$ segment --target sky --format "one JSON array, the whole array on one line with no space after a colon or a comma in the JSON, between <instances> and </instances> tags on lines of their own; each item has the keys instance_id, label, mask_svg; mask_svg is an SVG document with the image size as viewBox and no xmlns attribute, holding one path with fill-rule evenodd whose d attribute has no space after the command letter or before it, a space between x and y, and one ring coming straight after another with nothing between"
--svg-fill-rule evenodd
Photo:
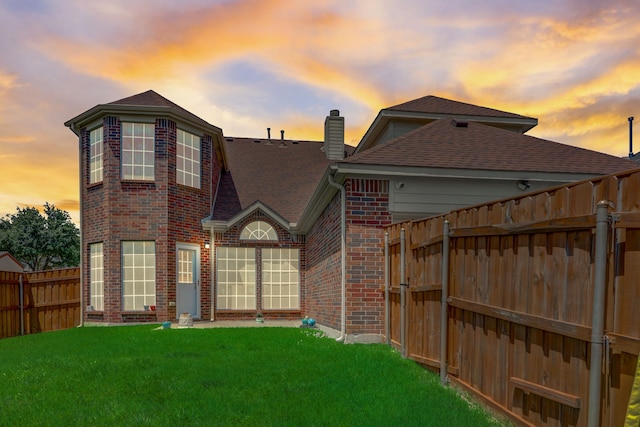
<instances>
[{"instance_id":1,"label":"sky","mask_svg":"<svg viewBox=\"0 0 640 427\"><path fill-rule=\"evenodd\" d=\"M287 139L322 140L324 119L331 109L338 109L345 118L345 142L355 146L381 109L428 95L433 95L538 118L539 124L530 135L623 157L629 154L629 116L640 115L640 10L635 0L314 0L180 0L0 0L0 218L28 205L40 208L47 202L69 212L74 222L79 222L78 139L63 123L92 107L152 89L222 130L225 136L265 137L269 126L277 137L282 128Z\"/></svg>"}]
</instances>

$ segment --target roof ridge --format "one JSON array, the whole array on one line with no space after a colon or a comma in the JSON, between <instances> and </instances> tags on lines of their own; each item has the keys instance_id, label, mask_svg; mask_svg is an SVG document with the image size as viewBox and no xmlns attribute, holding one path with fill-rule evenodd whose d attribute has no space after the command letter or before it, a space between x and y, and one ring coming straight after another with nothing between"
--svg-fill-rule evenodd
<instances>
[{"instance_id":1,"label":"roof ridge","mask_svg":"<svg viewBox=\"0 0 640 427\"><path fill-rule=\"evenodd\" d=\"M450 114L461 115L474 115L484 117L502 117L535 119L535 118L494 108L477 105L466 102L454 100L434 95L428 95L388 107L382 110L401 111L408 111L430 113ZM483 112L493 114L480 114Z\"/></svg>"}]
</instances>

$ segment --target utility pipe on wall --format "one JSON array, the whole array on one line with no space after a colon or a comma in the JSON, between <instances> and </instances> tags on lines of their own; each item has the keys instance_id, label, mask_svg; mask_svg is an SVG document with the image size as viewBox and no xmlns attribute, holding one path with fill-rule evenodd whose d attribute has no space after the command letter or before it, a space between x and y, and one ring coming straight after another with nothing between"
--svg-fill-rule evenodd
<instances>
[{"instance_id":1,"label":"utility pipe on wall","mask_svg":"<svg viewBox=\"0 0 640 427\"><path fill-rule=\"evenodd\" d=\"M447 352L448 330L448 291L449 269L449 263L450 227L449 222L445 220L443 226L442 258L441 275L442 288L441 305L441 317L440 321L441 327L440 352L440 380L443 385L447 383Z\"/></svg>"},{"instance_id":2,"label":"utility pipe on wall","mask_svg":"<svg viewBox=\"0 0 640 427\"><path fill-rule=\"evenodd\" d=\"M346 191L344 187L333 180L333 175L329 174L328 177L328 183L339 190L341 194L341 335L335 340L339 342L346 342Z\"/></svg>"},{"instance_id":3,"label":"utility pipe on wall","mask_svg":"<svg viewBox=\"0 0 640 427\"><path fill-rule=\"evenodd\" d=\"M389 301L389 290L390 268L389 245L389 237L388 232L385 232L384 245L385 269L385 276L384 280L385 292L385 332L386 342L389 346L391 344L390 333L390 324Z\"/></svg>"},{"instance_id":4,"label":"utility pipe on wall","mask_svg":"<svg viewBox=\"0 0 640 427\"><path fill-rule=\"evenodd\" d=\"M601 410L601 394L604 329L604 316L606 285L606 271L608 224L608 210L609 202L601 201L597 203L596 220L595 251L595 264L592 321L591 350L588 414L588 427L596 427L600 426Z\"/></svg>"}]
</instances>

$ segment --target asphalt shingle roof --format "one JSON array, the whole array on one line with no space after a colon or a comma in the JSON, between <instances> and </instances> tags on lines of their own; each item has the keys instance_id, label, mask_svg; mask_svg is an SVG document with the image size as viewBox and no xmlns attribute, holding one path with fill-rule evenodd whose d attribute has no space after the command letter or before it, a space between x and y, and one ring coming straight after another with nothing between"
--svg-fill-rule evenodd
<instances>
[{"instance_id":1,"label":"asphalt shingle roof","mask_svg":"<svg viewBox=\"0 0 640 427\"><path fill-rule=\"evenodd\" d=\"M324 154L322 142L284 140L287 148L282 148L280 140L273 139L237 138L226 138L225 145L229 168L229 172L223 174L212 216L212 220L228 220L257 201L262 203L290 222L298 222L302 213L330 162Z\"/></svg>"},{"instance_id":2,"label":"asphalt shingle roof","mask_svg":"<svg viewBox=\"0 0 640 427\"><path fill-rule=\"evenodd\" d=\"M476 116L511 118L521 118L532 119L532 118L512 113L452 100L429 95L390 107L383 110L411 112L428 113L451 115Z\"/></svg>"},{"instance_id":3,"label":"asphalt shingle roof","mask_svg":"<svg viewBox=\"0 0 640 427\"><path fill-rule=\"evenodd\" d=\"M440 119L399 137L393 139L348 158L343 162L355 164L486 170L600 174L607 174L639 168L637 164L628 160L589 150L541 139L469 121L465 127L457 127L456 122L450 119Z\"/></svg>"}]
</instances>

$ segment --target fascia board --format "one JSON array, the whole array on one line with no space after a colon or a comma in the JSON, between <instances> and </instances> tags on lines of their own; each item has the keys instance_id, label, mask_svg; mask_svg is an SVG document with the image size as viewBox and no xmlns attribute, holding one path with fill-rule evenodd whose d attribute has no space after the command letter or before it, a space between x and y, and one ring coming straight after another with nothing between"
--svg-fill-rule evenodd
<instances>
[{"instance_id":1,"label":"fascia board","mask_svg":"<svg viewBox=\"0 0 640 427\"><path fill-rule=\"evenodd\" d=\"M334 181L340 184L344 183L345 177L335 173L337 172L334 165L329 165L325 171L300 218L299 222L296 225L296 232L302 234L306 234L310 229L338 190L328 183L328 176L331 174L335 174Z\"/></svg>"},{"instance_id":2,"label":"fascia board","mask_svg":"<svg viewBox=\"0 0 640 427\"><path fill-rule=\"evenodd\" d=\"M108 104L100 104L64 123L64 125L76 133L86 124L102 116L111 114L116 115L126 114L140 116L145 116L166 117L175 118L198 129L202 129L207 133L222 135L222 129L216 126L210 124L204 120L167 106L148 106Z\"/></svg>"},{"instance_id":3,"label":"fascia board","mask_svg":"<svg viewBox=\"0 0 640 427\"><path fill-rule=\"evenodd\" d=\"M465 169L442 168L428 168L397 166L373 165L365 165L342 163L336 164L336 172L343 175L381 176L388 177L429 177L504 180L524 179L532 181L538 181L573 182L594 177L601 176L598 174L564 173L529 171L504 171Z\"/></svg>"}]
</instances>

